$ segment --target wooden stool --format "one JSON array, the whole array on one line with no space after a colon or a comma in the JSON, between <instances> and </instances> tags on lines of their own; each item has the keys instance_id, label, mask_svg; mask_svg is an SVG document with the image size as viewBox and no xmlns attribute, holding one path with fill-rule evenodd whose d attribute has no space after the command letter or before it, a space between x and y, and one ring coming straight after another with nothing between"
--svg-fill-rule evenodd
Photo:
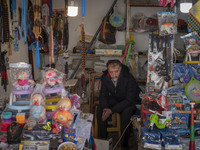
<instances>
[{"instance_id":1,"label":"wooden stool","mask_svg":"<svg viewBox=\"0 0 200 150\"><path fill-rule=\"evenodd\" d=\"M111 125L112 125L112 127L108 127L107 130L107 132L118 132L118 137L122 136L121 135L120 124L120 117L119 113L116 113L112 114L112 121L108 121L108 126ZM94 128L95 132L94 135L97 139L98 135L98 130L97 115L97 106L95 109L95 130Z\"/></svg>"}]
</instances>

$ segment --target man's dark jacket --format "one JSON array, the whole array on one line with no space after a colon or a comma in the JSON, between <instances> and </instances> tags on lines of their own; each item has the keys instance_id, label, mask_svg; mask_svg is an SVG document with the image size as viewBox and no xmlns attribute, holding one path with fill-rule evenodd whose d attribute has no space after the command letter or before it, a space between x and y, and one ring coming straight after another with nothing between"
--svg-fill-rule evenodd
<instances>
[{"instance_id":1,"label":"man's dark jacket","mask_svg":"<svg viewBox=\"0 0 200 150\"><path fill-rule=\"evenodd\" d=\"M102 77L101 87L100 96L100 106L103 108L109 108L109 104L108 102L110 97L114 98L114 99L119 102L111 108L112 112L115 113L117 112L118 113L122 112L124 109L130 106L135 106L135 104L139 96L140 91L141 91L136 82L136 81L132 75L129 71L128 67L127 67L124 65L122 65L121 71L118 79L117 86L115 87L109 75L108 74L108 70L104 71Z\"/></svg>"}]
</instances>

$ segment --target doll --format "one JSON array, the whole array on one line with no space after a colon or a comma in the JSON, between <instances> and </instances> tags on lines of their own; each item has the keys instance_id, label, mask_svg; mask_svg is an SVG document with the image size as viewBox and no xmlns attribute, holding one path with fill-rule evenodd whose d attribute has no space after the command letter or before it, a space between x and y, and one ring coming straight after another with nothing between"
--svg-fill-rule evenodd
<instances>
[{"instance_id":1,"label":"doll","mask_svg":"<svg viewBox=\"0 0 200 150\"><path fill-rule=\"evenodd\" d=\"M43 107L44 100L44 96L40 93L34 93L32 96L32 106L30 112L30 117L36 118L35 119L39 122L37 123L41 123L45 122L46 118L46 110L44 106Z\"/></svg>"},{"instance_id":2,"label":"doll","mask_svg":"<svg viewBox=\"0 0 200 150\"><path fill-rule=\"evenodd\" d=\"M52 69L48 69L45 73L45 82L44 80L43 86L45 86L47 88L52 88L57 86L62 83L57 77L56 71Z\"/></svg>"},{"instance_id":3,"label":"doll","mask_svg":"<svg viewBox=\"0 0 200 150\"><path fill-rule=\"evenodd\" d=\"M14 82L13 85L17 90L27 90L32 86L30 85L34 85L34 81L30 79L29 78L29 74L26 72L28 71L22 70L18 72L17 75L17 81Z\"/></svg>"},{"instance_id":4,"label":"doll","mask_svg":"<svg viewBox=\"0 0 200 150\"><path fill-rule=\"evenodd\" d=\"M70 125L72 122L72 115L70 111L71 107L71 103L70 99L66 98L67 99L62 99L58 102L56 106L57 110L58 111L54 114L53 118L56 122L57 121L63 125L68 124L66 125Z\"/></svg>"}]
</instances>

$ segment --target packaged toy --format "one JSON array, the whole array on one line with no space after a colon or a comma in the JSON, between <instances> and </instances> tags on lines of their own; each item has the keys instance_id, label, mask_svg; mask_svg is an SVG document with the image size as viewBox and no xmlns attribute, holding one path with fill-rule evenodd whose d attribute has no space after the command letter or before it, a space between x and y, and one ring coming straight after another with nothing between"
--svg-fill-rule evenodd
<instances>
[{"instance_id":1,"label":"packaged toy","mask_svg":"<svg viewBox=\"0 0 200 150\"><path fill-rule=\"evenodd\" d=\"M13 87L13 91L18 91L22 90L24 91L33 90L34 85L35 83L32 78L31 69L31 65L23 62L19 62L21 63L13 63L9 64L11 76L11 80L14 88Z\"/></svg>"},{"instance_id":2,"label":"packaged toy","mask_svg":"<svg viewBox=\"0 0 200 150\"><path fill-rule=\"evenodd\" d=\"M176 130L170 129L161 129L160 131L161 133L162 145L165 149L166 150L174 149L178 150L182 150L182 145L181 145L178 133L177 134Z\"/></svg>"},{"instance_id":3,"label":"packaged toy","mask_svg":"<svg viewBox=\"0 0 200 150\"><path fill-rule=\"evenodd\" d=\"M31 94L34 90L34 82L32 79L31 70L31 65L23 62L19 62L21 63L13 63L9 64L10 70L11 80L13 87L12 91L10 94L10 98L8 106L9 109L21 111L24 110L29 110L30 108L30 96ZM26 95L24 96L27 96L23 98L27 98L29 100L21 100L22 96Z\"/></svg>"},{"instance_id":4,"label":"packaged toy","mask_svg":"<svg viewBox=\"0 0 200 150\"><path fill-rule=\"evenodd\" d=\"M29 123L33 122L32 123L36 121L36 125L38 123L44 123L46 120L46 110L44 104L45 106L44 100L45 102L45 97L42 92L42 86L38 84L37 83L35 90L31 96L31 107L28 120L27 122L28 122L27 124L30 129L32 128L31 124Z\"/></svg>"},{"instance_id":5,"label":"packaged toy","mask_svg":"<svg viewBox=\"0 0 200 150\"><path fill-rule=\"evenodd\" d=\"M45 73L45 75L43 83L44 88L43 91L45 94L56 93L61 92L61 91L63 88L62 82L63 78L63 73L60 72L55 69L51 68L46 68Z\"/></svg>"},{"instance_id":6,"label":"packaged toy","mask_svg":"<svg viewBox=\"0 0 200 150\"><path fill-rule=\"evenodd\" d=\"M180 36L180 39L181 37L184 41L185 46L186 50L186 55L185 59L186 63L188 61L194 61L198 60L199 61L200 59L198 58L199 59L195 59L195 57L200 57L199 55L200 51L200 48L199 43L196 36L195 37L195 33L190 33L183 36Z\"/></svg>"},{"instance_id":7,"label":"packaged toy","mask_svg":"<svg viewBox=\"0 0 200 150\"><path fill-rule=\"evenodd\" d=\"M148 149L161 150L162 146L161 145L161 135L158 129L154 129L150 131L149 132L148 128L142 127L142 134L141 132L142 136L141 134L142 140L143 149L144 148Z\"/></svg>"},{"instance_id":8,"label":"packaged toy","mask_svg":"<svg viewBox=\"0 0 200 150\"><path fill-rule=\"evenodd\" d=\"M171 12L159 12L157 13L158 19L159 31L159 35L163 36L171 34L176 34L177 32L177 13Z\"/></svg>"}]
</instances>

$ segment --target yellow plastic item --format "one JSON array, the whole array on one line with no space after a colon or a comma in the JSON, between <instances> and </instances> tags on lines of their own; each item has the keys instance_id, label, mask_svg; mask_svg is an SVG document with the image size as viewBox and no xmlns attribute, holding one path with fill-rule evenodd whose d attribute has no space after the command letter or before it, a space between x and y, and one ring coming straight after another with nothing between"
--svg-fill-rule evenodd
<instances>
[{"instance_id":1,"label":"yellow plastic item","mask_svg":"<svg viewBox=\"0 0 200 150\"><path fill-rule=\"evenodd\" d=\"M25 122L25 113L17 113L16 117L16 121L20 124L24 124Z\"/></svg>"},{"instance_id":2,"label":"yellow plastic item","mask_svg":"<svg viewBox=\"0 0 200 150\"><path fill-rule=\"evenodd\" d=\"M129 42L133 42L134 37L134 33L131 33L129 40Z\"/></svg>"},{"instance_id":3,"label":"yellow plastic item","mask_svg":"<svg viewBox=\"0 0 200 150\"><path fill-rule=\"evenodd\" d=\"M182 63L187 64L200 64L200 61L185 61Z\"/></svg>"},{"instance_id":4,"label":"yellow plastic item","mask_svg":"<svg viewBox=\"0 0 200 150\"><path fill-rule=\"evenodd\" d=\"M52 98L54 99L49 99L45 100L45 105L46 103L45 108L48 110L56 109L56 104L54 105L48 104L51 103L55 103L60 102L58 101L62 98Z\"/></svg>"}]
</instances>

